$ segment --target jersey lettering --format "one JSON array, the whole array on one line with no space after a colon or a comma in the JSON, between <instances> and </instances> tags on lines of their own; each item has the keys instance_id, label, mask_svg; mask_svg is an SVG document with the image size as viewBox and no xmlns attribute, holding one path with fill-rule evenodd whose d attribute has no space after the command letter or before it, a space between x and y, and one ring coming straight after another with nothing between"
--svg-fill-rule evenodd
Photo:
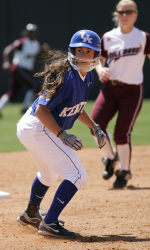
<instances>
[{"instance_id":1,"label":"jersey lettering","mask_svg":"<svg viewBox=\"0 0 150 250\"><path fill-rule=\"evenodd\" d=\"M65 107L59 115L61 117L67 117L72 116L78 113L81 113L83 110L86 104L86 102L82 102L78 104L73 107L68 107L70 108Z\"/></svg>"},{"instance_id":2,"label":"jersey lettering","mask_svg":"<svg viewBox=\"0 0 150 250\"><path fill-rule=\"evenodd\" d=\"M142 47L141 44L139 47L135 47L127 49L125 49L122 51L118 51L111 53L109 53L108 57L109 59L108 58L108 63L111 63L114 59L115 61L122 57L127 56L136 55L141 51Z\"/></svg>"}]
</instances>

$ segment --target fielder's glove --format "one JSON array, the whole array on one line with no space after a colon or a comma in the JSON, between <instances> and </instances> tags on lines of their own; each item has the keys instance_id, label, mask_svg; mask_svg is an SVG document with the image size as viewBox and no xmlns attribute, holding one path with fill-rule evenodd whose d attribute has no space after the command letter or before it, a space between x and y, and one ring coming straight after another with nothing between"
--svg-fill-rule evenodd
<instances>
[{"instance_id":1,"label":"fielder's glove","mask_svg":"<svg viewBox=\"0 0 150 250\"><path fill-rule=\"evenodd\" d=\"M94 133L97 138L98 143L100 150L106 143L106 139L105 141L106 135L100 128L98 124L96 124L92 126L92 129Z\"/></svg>"},{"instance_id":2,"label":"fielder's glove","mask_svg":"<svg viewBox=\"0 0 150 250\"><path fill-rule=\"evenodd\" d=\"M63 143L71 148L76 151L77 151L82 149L84 144L83 145L83 140L73 135L68 134L64 131L63 131L60 136L59 138L61 139Z\"/></svg>"}]
</instances>

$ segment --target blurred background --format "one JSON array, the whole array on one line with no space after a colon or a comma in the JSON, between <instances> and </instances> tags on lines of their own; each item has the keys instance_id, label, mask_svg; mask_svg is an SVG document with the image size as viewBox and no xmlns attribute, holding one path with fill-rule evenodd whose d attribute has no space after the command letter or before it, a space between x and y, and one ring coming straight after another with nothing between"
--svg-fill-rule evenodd
<instances>
[{"instance_id":1,"label":"blurred background","mask_svg":"<svg viewBox=\"0 0 150 250\"><path fill-rule=\"evenodd\" d=\"M8 80L9 76L8 71L2 71L2 54L5 47L12 43L17 39L22 38L21 33L29 22L37 25L39 29L38 34L38 39L41 45L47 42L52 49L67 51L72 35L77 31L83 29L87 29L95 31L100 37L106 32L110 30L114 27L112 20L112 14L118 1L114 0L107 0L103 1L97 0L52 0L0 0L0 28L1 32L0 49L0 98L8 89ZM20 111L22 102L27 88L24 88L15 103L11 103L5 106L2 118L0 120L0 152L15 151L20 151L25 150L24 146L18 141L16 134L16 124L22 116ZM149 109L150 105L150 62L147 57L144 66L144 80L145 98L141 112L136 122L132 137L133 145L149 145L150 141L149 125L150 121ZM135 0L138 6L139 16L135 25L138 28L149 33L150 33L150 19L149 21L150 0ZM88 129L78 121L69 133L76 134L83 139L86 147L98 147L91 136ZM95 78L95 84L90 94L89 101L86 106L86 110L90 116L94 103L94 102L102 86L98 79L96 72L93 69L93 73ZM116 117L116 115L109 125L108 130L113 135ZM34 73L39 71L43 65L39 62L36 62Z\"/></svg>"},{"instance_id":2,"label":"blurred background","mask_svg":"<svg viewBox=\"0 0 150 250\"><path fill-rule=\"evenodd\" d=\"M38 39L41 44L47 42L52 49L60 49L64 51L67 51L70 40L73 34L80 29L89 29L95 31L101 37L106 32L113 29L112 14L118 1L114 0L107 0L103 1L97 0L74 0L76 1L68 0L42 0L1 0L0 27L1 32L0 51L0 63L2 66L2 53L4 48L15 40L21 37L21 32L28 23L33 23L39 26ZM139 12L139 16L135 26L144 31L150 33L150 24L149 20L150 0L136 0ZM144 80L145 98L150 98L150 75L149 73L150 63L147 58L144 67ZM8 72L4 72L1 68L0 73L0 96L7 91L8 85ZM98 80L96 73L93 71L95 78L95 84L89 98L91 100L95 100L102 85ZM36 72L40 70L41 66L38 62L35 68ZM22 100L24 93L21 94L17 100L18 102Z\"/></svg>"}]
</instances>

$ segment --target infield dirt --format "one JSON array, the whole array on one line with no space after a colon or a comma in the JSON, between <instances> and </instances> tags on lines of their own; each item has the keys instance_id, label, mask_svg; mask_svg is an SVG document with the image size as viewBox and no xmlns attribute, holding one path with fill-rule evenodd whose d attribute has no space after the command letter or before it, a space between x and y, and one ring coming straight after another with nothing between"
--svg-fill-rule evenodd
<instances>
[{"instance_id":1,"label":"infield dirt","mask_svg":"<svg viewBox=\"0 0 150 250\"><path fill-rule=\"evenodd\" d=\"M96 149L83 149L77 153L87 171L88 177L86 184L82 188L74 197L63 211L59 219L65 221L65 227L69 230L74 230L77 234L77 238L74 239L46 237L38 235L36 230L29 226L22 226L16 222L18 215L26 208L28 201L32 182L36 175L36 168L27 151L22 152L0 153L0 190L11 193L11 198L4 199L0 199L0 250L46 250L50 249L55 250L77 250L81 249L86 250L96 250L100 249L111 250L146 250L150 249L150 146L135 146L133 149L131 165L132 179L128 181L127 187L123 189L113 189L112 186L115 179L115 175L107 181L102 179L102 172L104 167L101 161L103 154L102 150ZM60 178L48 191L41 205L41 209L48 210L56 190L61 182Z\"/></svg>"}]
</instances>

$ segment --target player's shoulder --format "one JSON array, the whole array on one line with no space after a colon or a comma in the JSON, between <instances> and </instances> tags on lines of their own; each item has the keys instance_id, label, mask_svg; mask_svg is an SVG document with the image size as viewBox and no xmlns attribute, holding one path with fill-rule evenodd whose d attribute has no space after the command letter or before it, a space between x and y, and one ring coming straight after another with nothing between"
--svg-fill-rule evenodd
<instances>
[{"instance_id":1,"label":"player's shoulder","mask_svg":"<svg viewBox=\"0 0 150 250\"><path fill-rule=\"evenodd\" d=\"M112 39L115 40L113 39L117 40L116 39L119 35L119 31L120 33L119 28L115 28L107 32L103 35L101 39L103 44L103 42L106 43L112 41Z\"/></svg>"},{"instance_id":2,"label":"player's shoulder","mask_svg":"<svg viewBox=\"0 0 150 250\"><path fill-rule=\"evenodd\" d=\"M13 42L13 46L17 48L19 46L25 43L28 39L28 37L24 37L22 38L17 39Z\"/></svg>"},{"instance_id":3,"label":"player's shoulder","mask_svg":"<svg viewBox=\"0 0 150 250\"><path fill-rule=\"evenodd\" d=\"M145 31L139 29L135 27L134 26L134 31L133 35L135 39L137 38L141 40L141 41L145 41L146 39L150 39L150 34Z\"/></svg>"},{"instance_id":4,"label":"player's shoulder","mask_svg":"<svg viewBox=\"0 0 150 250\"><path fill-rule=\"evenodd\" d=\"M64 79L64 85L63 83L64 87L66 86L69 86L69 88L72 84L74 77L74 71L72 67L71 66L67 68L69 69L65 72Z\"/></svg>"},{"instance_id":5,"label":"player's shoulder","mask_svg":"<svg viewBox=\"0 0 150 250\"><path fill-rule=\"evenodd\" d=\"M65 78L68 79L72 78L73 76L73 68L70 66L69 66L65 73Z\"/></svg>"},{"instance_id":6,"label":"player's shoulder","mask_svg":"<svg viewBox=\"0 0 150 250\"><path fill-rule=\"evenodd\" d=\"M111 30L106 32L103 36L103 37L107 37L106 38L111 36L117 34L119 30L119 28L115 28Z\"/></svg>"},{"instance_id":7,"label":"player's shoulder","mask_svg":"<svg viewBox=\"0 0 150 250\"><path fill-rule=\"evenodd\" d=\"M34 45L39 51L41 46L41 45L39 41L38 40L34 40Z\"/></svg>"},{"instance_id":8,"label":"player's shoulder","mask_svg":"<svg viewBox=\"0 0 150 250\"><path fill-rule=\"evenodd\" d=\"M39 41L35 39L34 42L35 43L39 45L40 45L40 42Z\"/></svg>"},{"instance_id":9,"label":"player's shoulder","mask_svg":"<svg viewBox=\"0 0 150 250\"><path fill-rule=\"evenodd\" d=\"M72 80L75 76L76 74L77 76L77 70L74 69L70 66L69 66L65 74L66 79L68 80Z\"/></svg>"},{"instance_id":10,"label":"player's shoulder","mask_svg":"<svg viewBox=\"0 0 150 250\"><path fill-rule=\"evenodd\" d=\"M139 33L141 33L141 35L145 37L146 36L150 36L150 34L148 32L141 30L139 30Z\"/></svg>"},{"instance_id":11,"label":"player's shoulder","mask_svg":"<svg viewBox=\"0 0 150 250\"><path fill-rule=\"evenodd\" d=\"M113 42L113 43L117 41L115 40L118 40L119 34L119 28L115 28L105 33L104 34L101 39L102 48L103 50L107 50L107 46L111 45L109 44Z\"/></svg>"},{"instance_id":12,"label":"player's shoulder","mask_svg":"<svg viewBox=\"0 0 150 250\"><path fill-rule=\"evenodd\" d=\"M132 28L134 29L134 34L144 36L146 35L146 32L137 28L137 27Z\"/></svg>"}]
</instances>

